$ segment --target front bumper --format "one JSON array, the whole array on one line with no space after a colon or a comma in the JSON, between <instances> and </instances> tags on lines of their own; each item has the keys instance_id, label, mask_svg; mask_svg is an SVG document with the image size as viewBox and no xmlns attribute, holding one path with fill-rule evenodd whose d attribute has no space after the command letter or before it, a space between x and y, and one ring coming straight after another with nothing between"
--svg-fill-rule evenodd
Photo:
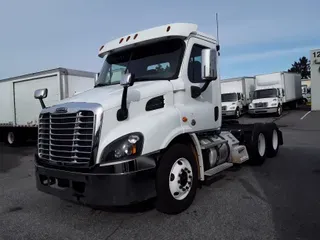
<instances>
[{"instance_id":1,"label":"front bumper","mask_svg":"<svg viewBox=\"0 0 320 240\"><path fill-rule=\"evenodd\" d=\"M277 107L272 107L270 108L260 108L250 109L248 110L249 114L261 114L276 113L277 111Z\"/></svg>"},{"instance_id":2,"label":"front bumper","mask_svg":"<svg viewBox=\"0 0 320 240\"><path fill-rule=\"evenodd\" d=\"M71 171L44 166L38 164L38 156L36 153L36 162L35 169L37 190L56 196L62 199L74 201L93 206L121 206L128 205L144 201L156 196L155 183L155 163L153 159L145 157L140 157L129 162L106 166L98 166L93 170L86 172Z\"/></svg>"},{"instance_id":3,"label":"front bumper","mask_svg":"<svg viewBox=\"0 0 320 240\"><path fill-rule=\"evenodd\" d=\"M237 110L225 110L223 111L222 112L222 116L234 116L235 115L235 111Z\"/></svg>"}]
</instances>

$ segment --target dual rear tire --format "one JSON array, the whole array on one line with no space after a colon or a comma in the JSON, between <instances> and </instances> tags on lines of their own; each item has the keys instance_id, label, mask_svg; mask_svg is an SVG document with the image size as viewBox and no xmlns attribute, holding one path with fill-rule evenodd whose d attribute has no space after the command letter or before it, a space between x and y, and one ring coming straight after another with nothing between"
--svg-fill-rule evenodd
<instances>
[{"instance_id":1,"label":"dual rear tire","mask_svg":"<svg viewBox=\"0 0 320 240\"><path fill-rule=\"evenodd\" d=\"M276 156L278 152L280 143L279 136L279 132L277 127L275 123L268 123L264 124L260 123L256 123L254 126L251 137L250 141L247 141L247 145L249 156L249 162L254 165L259 165L263 164L266 158L271 158Z\"/></svg>"}]
</instances>

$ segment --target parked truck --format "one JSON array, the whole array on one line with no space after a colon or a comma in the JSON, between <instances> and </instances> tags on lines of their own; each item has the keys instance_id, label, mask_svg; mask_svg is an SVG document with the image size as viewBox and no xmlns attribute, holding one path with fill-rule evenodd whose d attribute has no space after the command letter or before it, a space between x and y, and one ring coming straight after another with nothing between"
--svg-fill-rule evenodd
<instances>
[{"instance_id":1,"label":"parked truck","mask_svg":"<svg viewBox=\"0 0 320 240\"><path fill-rule=\"evenodd\" d=\"M77 201L92 206L112 206L133 204L156 197L155 206L159 211L169 214L177 214L188 208L192 203L199 186L204 183L209 183L216 174L234 165L249 161L253 164L262 164L267 157L274 157L283 143L282 134L275 123L241 125L235 122L226 122L222 125L220 82L218 76L218 53L220 48L213 36L197 31L197 24L175 23L145 30L130 34L107 43L100 48L98 55L105 59L94 88L51 106L44 106L39 116L40 123L37 153L35 155L36 182L38 190L64 199ZM38 89L34 96L46 105L46 89ZM119 72L119 68L124 73L113 75L113 71Z\"/></svg>"},{"instance_id":2,"label":"parked truck","mask_svg":"<svg viewBox=\"0 0 320 240\"><path fill-rule=\"evenodd\" d=\"M260 75L255 76L255 90L252 95L253 98L251 103L249 106L249 114L253 115L271 113L275 114L279 117L282 113L284 105L294 109L295 109L300 101L302 101L301 80L301 75L296 73L282 72Z\"/></svg>"},{"instance_id":3,"label":"parked truck","mask_svg":"<svg viewBox=\"0 0 320 240\"><path fill-rule=\"evenodd\" d=\"M94 87L94 79L95 73L61 68L53 69L0 80L0 131L1 139L3 140L11 146L17 146L28 139L37 139L38 123L39 112L41 109L39 102L34 101L33 95L35 90L39 88L47 88L49 94L46 103L52 105L56 104L61 100L67 98Z\"/></svg>"},{"instance_id":4,"label":"parked truck","mask_svg":"<svg viewBox=\"0 0 320 240\"><path fill-rule=\"evenodd\" d=\"M221 80L221 88L222 110L222 116L232 116L238 118L248 109L248 105L251 103L250 95L254 90L255 86L254 77L242 77L238 78L233 78L229 79Z\"/></svg>"}]
</instances>

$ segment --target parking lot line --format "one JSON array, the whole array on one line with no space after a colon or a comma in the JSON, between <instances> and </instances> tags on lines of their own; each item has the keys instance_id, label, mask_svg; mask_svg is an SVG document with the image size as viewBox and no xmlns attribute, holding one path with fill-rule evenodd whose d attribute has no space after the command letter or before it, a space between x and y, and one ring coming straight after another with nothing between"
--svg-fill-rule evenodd
<instances>
[{"instance_id":1,"label":"parking lot line","mask_svg":"<svg viewBox=\"0 0 320 240\"><path fill-rule=\"evenodd\" d=\"M301 117L300 120L303 120L307 115L311 113L311 111L308 112Z\"/></svg>"}]
</instances>

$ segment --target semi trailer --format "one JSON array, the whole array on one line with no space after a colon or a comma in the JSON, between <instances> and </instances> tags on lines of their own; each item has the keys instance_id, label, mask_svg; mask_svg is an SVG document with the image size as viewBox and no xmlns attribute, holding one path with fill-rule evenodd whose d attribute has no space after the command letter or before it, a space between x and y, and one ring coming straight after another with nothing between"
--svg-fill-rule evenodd
<instances>
[{"instance_id":1,"label":"semi trailer","mask_svg":"<svg viewBox=\"0 0 320 240\"><path fill-rule=\"evenodd\" d=\"M221 88L222 110L222 116L232 116L238 118L248 109L248 106L251 101L250 94L254 91L255 85L255 77L241 77L239 78L234 78L221 80Z\"/></svg>"},{"instance_id":2,"label":"semi trailer","mask_svg":"<svg viewBox=\"0 0 320 240\"><path fill-rule=\"evenodd\" d=\"M132 33L109 42L101 47L98 54L104 61L94 88L51 106L46 105L47 89L38 89L34 95L44 106L39 116L38 146L35 161L36 186L38 190L66 200L76 201L92 207L129 205L155 198L155 206L158 211L169 214L177 214L187 209L192 203L200 186L211 181L219 172L231 167L248 161L253 164L262 164L267 157L274 157L283 143L282 133L275 123L242 125L235 121L222 123L220 81L218 77L218 55L220 47L214 37L198 31L197 25L186 23L174 23Z\"/></svg>"},{"instance_id":3,"label":"semi trailer","mask_svg":"<svg viewBox=\"0 0 320 240\"><path fill-rule=\"evenodd\" d=\"M252 102L249 106L249 114L253 115L271 113L275 114L278 116L282 115L284 105L294 109L295 109L300 101L302 101L301 80L301 75L297 73L281 72L275 72L277 73L265 74L255 76L255 90L252 96L253 97Z\"/></svg>"},{"instance_id":4,"label":"semi trailer","mask_svg":"<svg viewBox=\"0 0 320 240\"><path fill-rule=\"evenodd\" d=\"M82 71L63 68L58 68L27 74L20 76L0 80L0 138L11 146L17 146L28 139L37 139L38 120L39 112L41 109L39 102L35 101L33 95L34 91L39 88L47 88L49 94L47 100L46 99L47 104L53 105L65 98L71 97L79 93L94 87L95 73L91 72Z\"/></svg>"}]
</instances>

